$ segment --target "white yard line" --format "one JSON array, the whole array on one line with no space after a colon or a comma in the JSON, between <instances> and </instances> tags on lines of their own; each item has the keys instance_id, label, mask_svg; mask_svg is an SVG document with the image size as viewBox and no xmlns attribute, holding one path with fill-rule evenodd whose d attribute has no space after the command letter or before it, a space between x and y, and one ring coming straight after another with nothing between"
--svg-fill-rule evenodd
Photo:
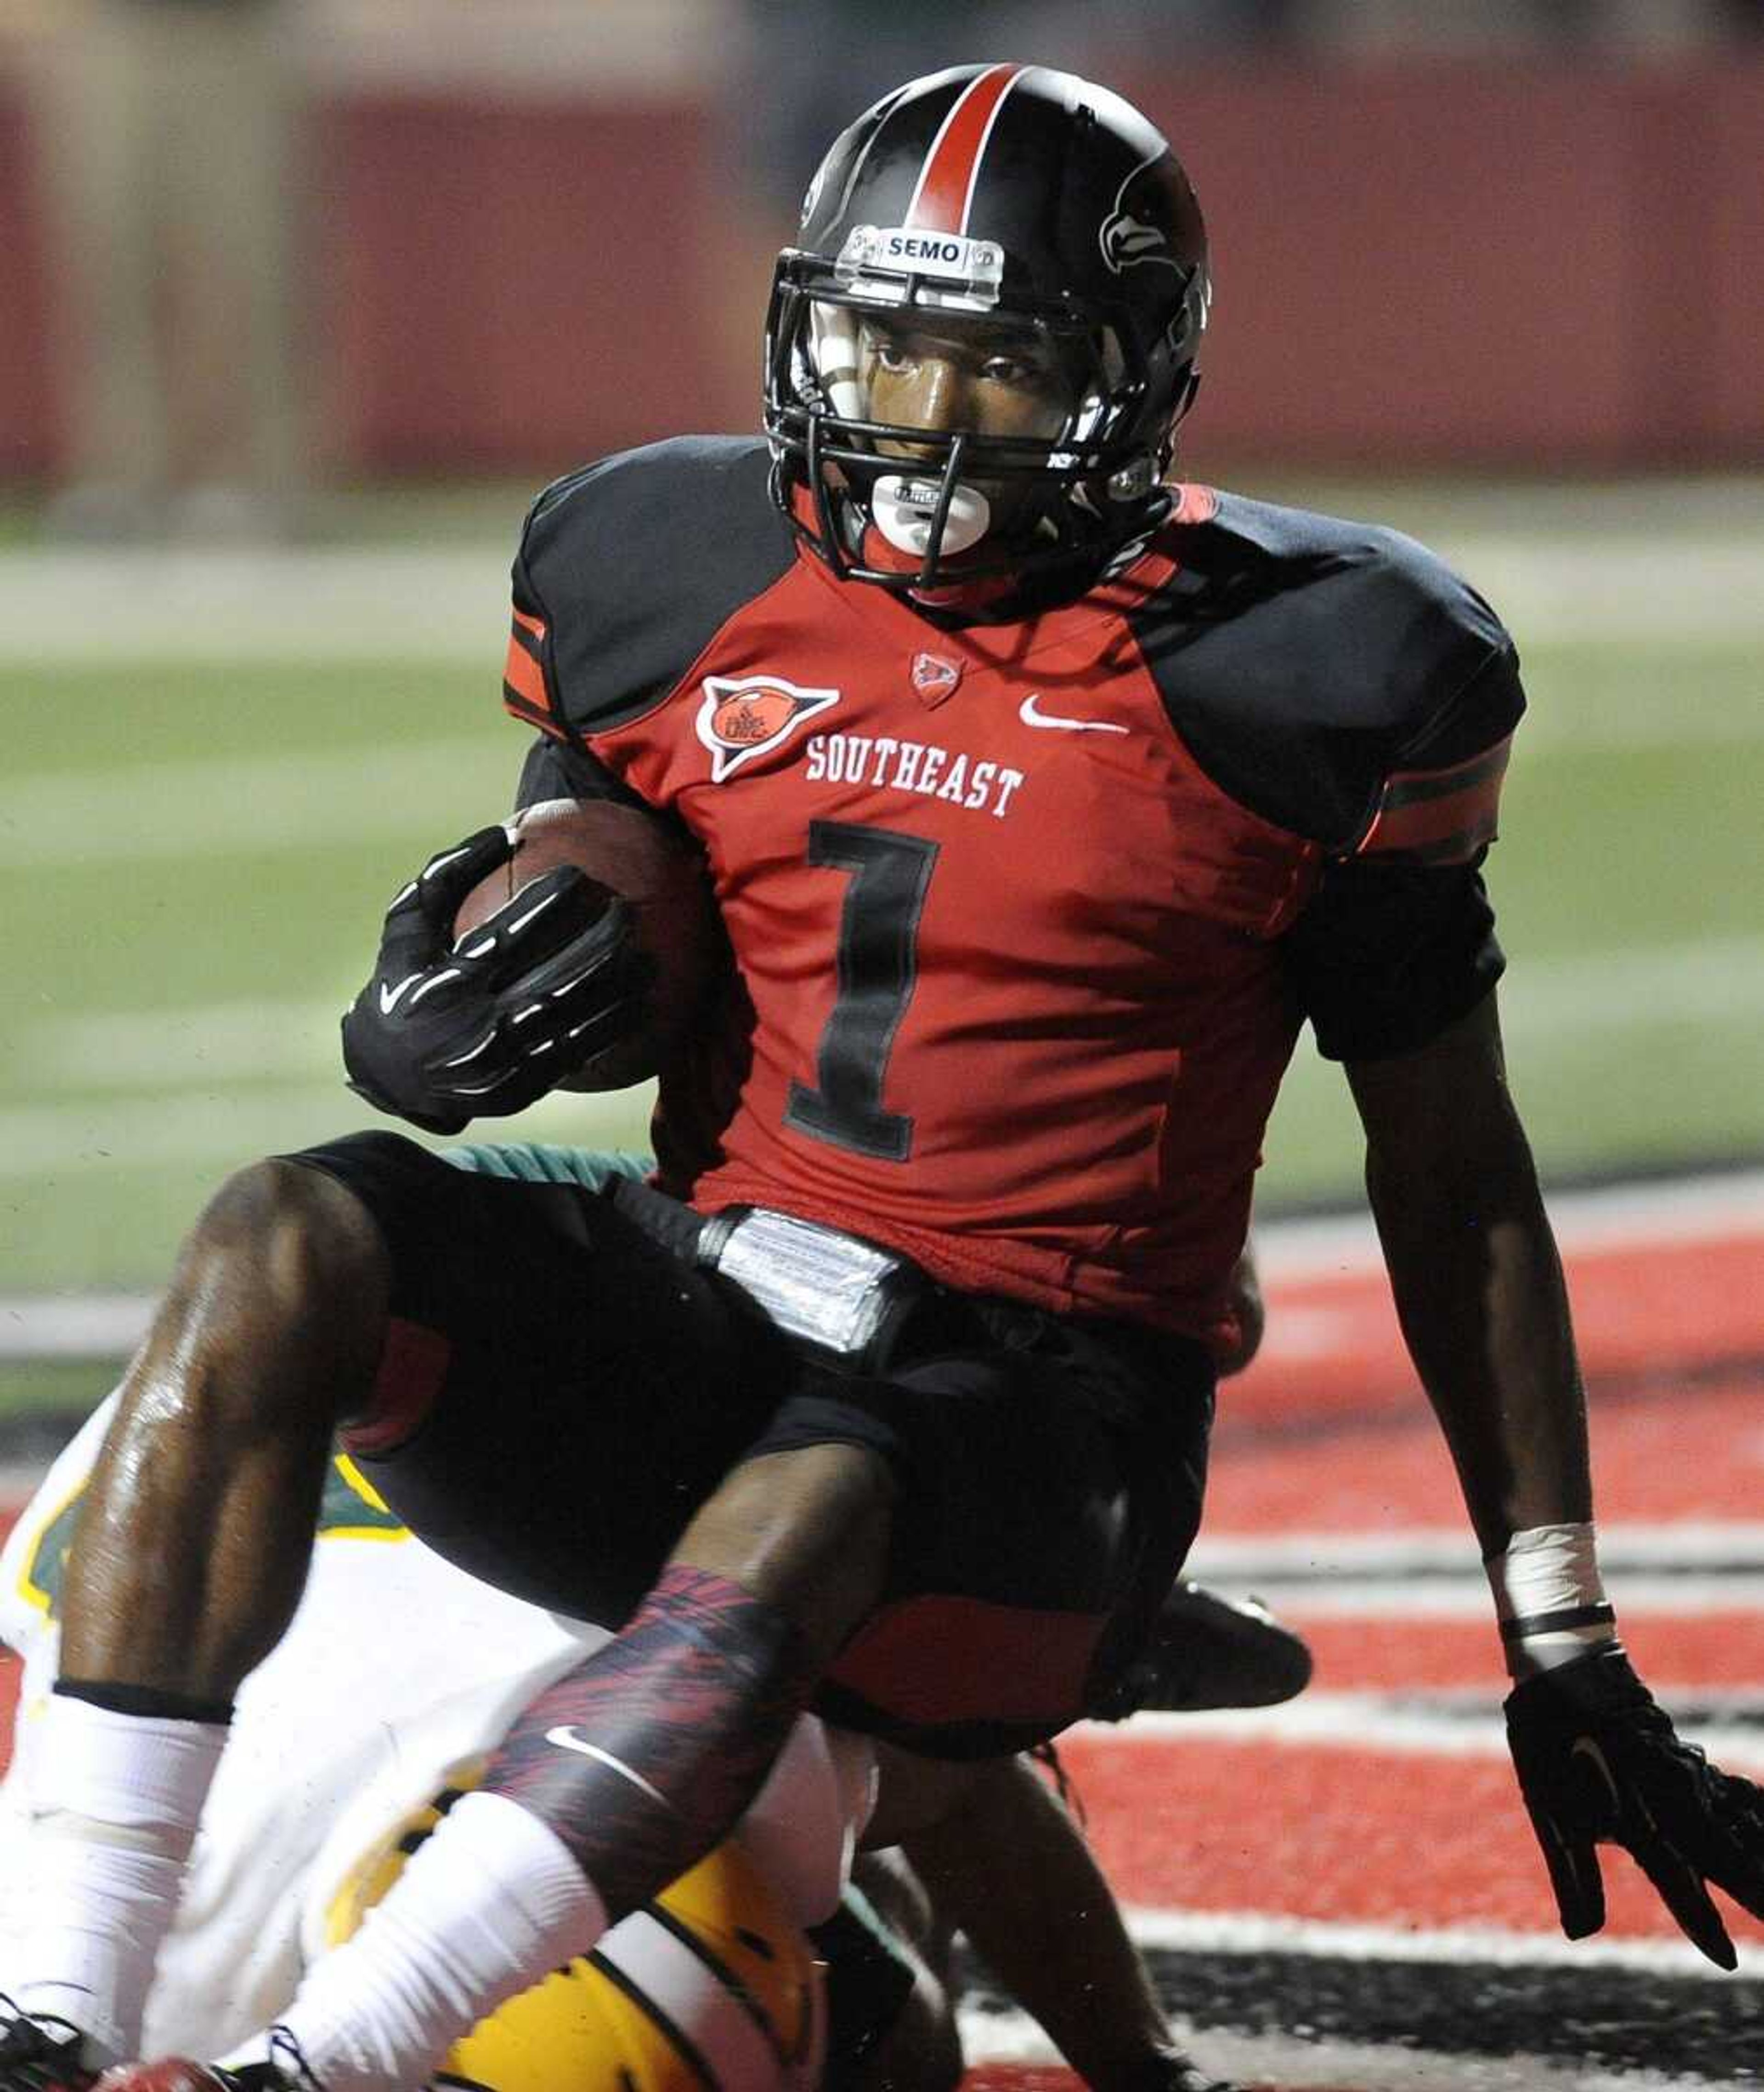
<instances>
[{"instance_id":1,"label":"white yard line","mask_svg":"<svg viewBox=\"0 0 1764 2092\"><path fill-rule=\"evenodd\" d=\"M1281 1952L1390 1960L1414 1960L1460 1964L1477 1960L1503 1966L1615 1967L1716 1981L1727 1980L1688 1942L1675 1939L1568 1941L1555 1934L1518 1932L1495 1927L1469 1926L1411 1930L1405 1927L1340 1923L1257 1913L1191 1913L1129 1906L1125 1913L1134 1938L1144 1947L1171 1950L1253 1954Z\"/></svg>"},{"instance_id":2,"label":"white yard line","mask_svg":"<svg viewBox=\"0 0 1764 2092\"><path fill-rule=\"evenodd\" d=\"M1738 1234L1764 1236L1764 1169L1550 1194L1547 1201L1552 1223L1563 1253L1721 1239ZM1257 1256L1265 1280L1294 1283L1324 1282L1332 1277L1378 1274L1383 1266L1370 1217L1356 1213L1274 1222L1257 1230Z\"/></svg>"},{"instance_id":3,"label":"white yard line","mask_svg":"<svg viewBox=\"0 0 1764 2092\"><path fill-rule=\"evenodd\" d=\"M0 663L45 667L152 660L189 661L392 659L500 662L507 627L508 568L519 519L511 513L507 540L430 547L356 545L278 551L25 549L0 558ZM1746 641L1764 637L1764 570L1758 533L1736 529L1660 539L1597 532L1435 531L1434 547L1489 597L1522 642Z\"/></svg>"},{"instance_id":4,"label":"white yard line","mask_svg":"<svg viewBox=\"0 0 1764 2092\"><path fill-rule=\"evenodd\" d=\"M1486 1578L1467 1530L1447 1527L1374 1532L1309 1531L1244 1533L1204 1529L1187 1564L1187 1573L1229 1589L1253 1592L1278 1611L1308 1619L1486 1619L1491 1606ZM1600 1562L1625 1616L1653 1618L1764 1610L1764 1522L1693 1519L1680 1521L1601 1523Z\"/></svg>"},{"instance_id":5,"label":"white yard line","mask_svg":"<svg viewBox=\"0 0 1764 2092\"><path fill-rule=\"evenodd\" d=\"M1764 936L1709 937L1669 945L1589 951L1572 956L1516 956L1503 982L1500 997L1503 1029L1511 1040L1546 1039L1565 1031L1664 1024L1692 1024L1751 1014L1764 1015Z\"/></svg>"},{"instance_id":6,"label":"white yard line","mask_svg":"<svg viewBox=\"0 0 1764 2092\"><path fill-rule=\"evenodd\" d=\"M315 1136L320 1121L341 1122L351 1101L339 1077L326 1083L266 1086L234 1097L193 1090L157 1098L148 1110L136 1097L0 1109L0 1180L102 1170L157 1169L170 1165L248 1160L268 1149L283 1150Z\"/></svg>"},{"instance_id":7,"label":"white yard line","mask_svg":"<svg viewBox=\"0 0 1764 2092\"><path fill-rule=\"evenodd\" d=\"M1183 2031L1186 2047L1206 2068L1242 2084L1291 2088L1291 2092L1338 2092L1349 2085L1357 2092L1711 2092L1710 2080L1671 2077L1646 2071L1608 2072L1583 2063L1566 2064L1535 2056L1453 2055L1417 2048L1280 2035L1243 2035L1206 2029ZM1059 2064L1060 2060L1037 2024L1020 2012L993 2012L966 2005L957 2013L968 2064L1011 2063ZM1207 1952L1214 1926L1231 1926L1234 1921L1197 1918L1193 1951ZM1287 1946L1284 1951L1331 1952L1321 1943L1313 1949ZM1392 1932L1398 1943L1427 1936ZM1268 1947L1245 1947L1245 1953L1273 1951Z\"/></svg>"},{"instance_id":8,"label":"white yard line","mask_svg":"<svg viewBox=\"0 0 1764 2092\"><path fill-rule=\"evenodd\" d=\"M1527 766L1545 756L1582 759L1589 755L1640 754L1721 748L1744 749L1764 741L1764 695L1738 706L1726 698L1705 695L1698 687L1693 658L1680 664L1683 687L1658 693L1643 705L1609 694L1595 707L1559 699L1546 676L1533 671L1525 676L1531 703L1515 741L1515 774L1522 778Z\"/></svg>"},{"instance_id":9,"label":"white yard line","mask_svg":"<svg viewBox=\"0 0 1764 2092\"><path fill-rule=\"evenodd\" d=\"M1399 1578L1334 1583L1335 1567L1325 1557L1312 1571L1289 1575L1243 1573L1220 1557L1215 1544L1199 1542L1185 1569L1202 1581L1254 1593L1277 1612L1305 1619L1492 1620L1491 1601L1480 1575L1456 1583L1442 1579L1420 1583ZM1690 1572L1654 1578L1611 1570L1604 1560L1605 1528L1599 1528L1602 1565L1607 1567L1610 1588L1625 1618L1673 1618L1692 1614L1764 1611L1764 1569L1732 1572Z\"/></svg>"},{"instance_id":10,"label":"white yard line","mask_svg":"<svg viewBox=\"0 0 1764 2092\"><path fill-rule=\"evenodd\" d=\"M498 731L493 717L483 735L429 741L106 767L9 778L0 819L0 869L178 861L214 855L309 849L332 841L360 845L389 835L416 838L413 847L446 838L451 819L496 819L511 802L523 745L519 733Z\"/></svg>"},{"instance_id":11,"label":"white yard line","mask_svg":"<svg viewBox=\"0 0 1764 2092\"><path fill-rule=\"evenodd\" d=\"M1486 1599L1486 1591L1464 1527L1448 1526L1375 1532L1314 1530L1243 1536L1203 1534L1195 1550L1197 1562L1204 1551L1206 1574L1236 1580L1301 1576L1316 1573L1384 1580L1427 1594L1439 1580L1472 1575ZM1764 1521L1689 1519L1682 1521L1601 1521L1599 1531L1600 1559L1606 1569L1645 1573L1669 1568L1764 1571Z\"/></svg>"},{"instance_id":12,"label":"white yard line","mask_svg":"<svg viewBox=\"0 0 1764 2092\"><path fill-rule=\"evenodd\" d=\"M1521 645L1533 642L1744 641L1764 637L1764 556L1760 531L1735 529L1719 535L1693 536L1673 542L1663 558L1658 542L1620 539L1593 530L1537 535L1447 532L1435 538L1434 547L1490 600Z\"/></svg>"},{"instance_id":13,"label":"white yard line","mask_svg":"<svg viewBox=\"0 0 1764 2092\"><path fill-rule=\"evenodd\" d=\"M1561 1193L1550 1199L1551 1215L1563 1250L1713 1239L1741 1232L1764 1235L1764 1170ZM1239 1584L1306 1573L1324 1554L1338 1565L1386 1573L1393 1588L1414 1593L1417 1567L1470 1570L1463 1531L1451 1528L1382 1535L1304 1533L1248 1537L1203 1534L1195 1557L1214 1578ZM140 1338L153 1295L0 1296L0 1357L119 1355ZM1382 1265L1369 1219L1335 1217L1274 1222L1257 1232L1258 1256L1265 1277L1279 1284L1378 1273ZM110 1168L175 1160L183 1152L173 1142L170 1156L142 1153L148 1126L165 1123L162 1111L144 1117L136 1100L106 1106L110 1117L96 1124L91 1107L69 1105L0 1113L0 1175L4 1174L10 1139L52 1111L58 1130L50 1166L64 1170L81 1160ZM1755 1559L1764 1571L1764 1520L1753 1524L1617 1525L1601 1533L1603 1554L1636 1571L1682 1558L1685 1546L1700 1546L1703 1560ZM648 1090L598 1098L585 1096L547 1099L520 1121L520 1138L591 1145L626 1139L647 1112ZM289 1125L265 1125L282 1106L252 1098L249 1112L229 1104L222 1127L213 1098L194 1100L183 1137L209 1129L226 1153L255 1154L296 1144ZM349 1101L336 1084L304 1086L285 1093L285 1101L303 1109L322 1104L332 1131ZM90 1151L94 1135L122 1142L121 1150Z\"/></svg>"},{"instance_id":14,"label":"white yard line","mask_svg":"<svg viewBox=\"0 0 1764 2092\"><path fill-rule=\"evenodd\" d=\"M125 1358L133 1351L146 1329L157 1296L130 1293L96 1295L0 1296L0 1360ZM15 1471L0 1467L0 1506L16 1500L11 1489Z\"/></svg>"},{"instance_id":15,"label":"white yard line","mask_svg":"<svg viewBox=\"0 0 1764 2092\"><path fill-rule=\"evenodd\" d=\"M326 1080L251 1088L228 1094L192 1089L153 1096L150 1107L138 1096L0 1110L0 1181L195 1165L223 1165L290 1149L374 1120L371 1113L347 1092L339 1070ZM630 1140L633 1125L641 1135L647 1091L548 1097L521 1117L520 1139L566 1141L589 1147Z\"/></svg>"},{"instance_id":16,"label":"white yard line","mask_svg":"<svg viewBox=\"0 0 1764 2092\"><path fill-rule=\"evenodd\" d=\"M364 547L273 551L202 550L22 551L0 558L0 663L19 668L98 667L137 663L327 662L373 659L430 663L482 660L487 673L498 669L506 645L509 607L509 563L519 520L512 517L507 546L412 548Z\"/></svg>"},{"instance_id":17,"label":"white yard line","mask_svg":"<svg viewBox=\"0 0 1764 2092\"><path fill-rule=\"evenodd\" d=\"M170 1006L162 1011L102 1013L43 1019L19 1027L13 1065L18 1074L40 1080L53 1077L71 1091L84 1087L179 1091L220 1083L261 1083L289 1077L339 1083L338 1035L344 996L330 1000L241 1001Z\"/></svg>"},{"instance_id":18,"label":"white yard line","mask_svg":"<svg viewBox=\"0 0 1764 2092\"><path fill-rule=\"evenodd\" d=\"M1498 1710L1499 1664L1490 1644L1490 1685L1484 1710L1466 1710L1449 1703L1430 1709L1424 1687L1400 1694L1367 1692L1329 1692L1313 1687L1298 1699L1279 1708L1177 1714L1142 1711L1121 1724L1085 1724L1072 1733L1112 1754L1211 1743L1253 1745L1261 1751L1279 1748L1386 1753L1404 1757L1504 1760L1508 1750L1503 1721ZM1764 1736L1751 1722L1718 1718L1679 1724L1680 1732L1723 1765L1753 1776L1764 1770ZM1700 1688L1661 1673L1650 1679L1667 1700L1686 1705L1701 1697Z\"/></svg>"},{"instance_id":19,"label":"white yard line","mask_svg":"<svg viewBox=\"0 0 1764 2092\"><path fill-rule=\"evenodd\" d=\"M103 1011L27 1020L12 1031L9 1059L13 1083L32 1080L72 1091L82 1085L182 1091L218 1083L244 1083L304 1075L318 1081L334 1068L341 997L334 1005L308 998L170 1005L162 1009ZM1764 938L1734 937L1696 943L1526 959L1514 965L1502 990L1503 1029L1535 1054L1556 1039L1579 1039L1589 1026L1649 1027L1764 1016ZM259 803L239 809L237 827L253 847L275 823L276 809ZM0 1116L24 1126L34 1110L61 1111L58 1101ZM8 856L8 836L0 828L0 863ZM95 847L101 855L113 843L101 830ZM300 819L291 797L285 804L291 823ZM0 1153L0 1175L17 1173ZM1271 1236L1265 1245L1273 1257L1283 1254ZM1705 1223L1717 1233L1726 1225L1719 1218ZM350 823L337 820L339 834L352 834Z\"/></svg>"},{"instance_id":20,"label":"white yard line","mask_svg":"<svg viewBox=\"0 0 1764 2092\"><path fill-rule=\"evenodd\" d=\"M133 763L92 763L75 769L9 777L0 823L0 867L38 871L45 862L92 864L300 850L333 841L357 843L388 832L430 839L452 819L493 818L511 802L523 746L520 735L494 713L494 677L488 672L483 733L330 749L285 748L257 755L224 755ZM1764 702L1745 709L1674 700L1638 715L1618 703L1537 708L1520 731L1524 747L1540 758L1685 744L1744 746L1764 740Z\"/></svg>"}]
</instances>

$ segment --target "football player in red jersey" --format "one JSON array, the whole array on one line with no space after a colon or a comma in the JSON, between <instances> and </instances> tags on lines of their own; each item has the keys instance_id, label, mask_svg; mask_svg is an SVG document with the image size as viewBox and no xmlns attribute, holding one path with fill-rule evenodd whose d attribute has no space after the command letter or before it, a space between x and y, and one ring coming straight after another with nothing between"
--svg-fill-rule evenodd
<instances>
[{"instance_id":1,"label":"football player in red jersey","mask_svg":"<svg viewBox=\"0 0 1764 2092\"><path fill-rule=\"evenodd\" d=\"M1210 292L1201 214L1166 140L1114 94L1044 68L994 64L909 83L835 141L778 270L766 336L766 441L679 439L592 465L541 495L517 553L507 702L537 732L520 798L623 797L678 823L702 849L735 960L718 1014L662 1080L657 1182L597 1194L467 1181L397 1135L362 1134L244 1172L201 1220L131 1381L73 1550L57 1721L62 1931L149 1954L239 1681L292 1609L334 1429L403 1519L468 1570L620 1632L517 1716L485 1781L419 1852L366 1931L317 1969L275 2034L276 2057L334 2092L419 2081L463 2025L595 1938L725 1834L803 1708L958 1766L1057 1734L1128 1675L1197 1526L1213 1391L1263 1126L1301 1024L1343 1065L1366 1131L1368 1184L1407 1338L1456 1462L1516 1684L1507 1705L1516 1768L1568 1932L1602 1922L1597 1842L1626 1846L1710 1959L1735 1958L1706 1882L1764 1913L1762 1797L1684 1746L1628 1666L1598 1574L1584 1411L1559 1264L1503 1071L1493 990L1503 964L1479 871L1521 696L1513 644L1490 607L1422 548L1394 534L1167 481L1176 426L1192 401ZM567 869L454 948L455 909L510 848L499 827L441 854L398 899L343 1043L357 1090L425 1128L519 1109L630 1022L641 999L623 910ZM127 2077L132 2092L192 2081L179 2063Z\"/></svg>"}]
</instances>

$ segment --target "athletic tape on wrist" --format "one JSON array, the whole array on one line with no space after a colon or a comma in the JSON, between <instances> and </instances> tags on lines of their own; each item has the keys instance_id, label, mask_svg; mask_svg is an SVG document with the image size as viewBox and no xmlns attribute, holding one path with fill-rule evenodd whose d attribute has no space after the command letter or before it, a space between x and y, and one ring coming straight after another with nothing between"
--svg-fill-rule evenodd
<instances>
[{"instance_id":1,"label":"athletic tape on wrist","mask_svg":"<svg viewBox=\"0 0 1764 2092\"><path fill-rule=\"evenodd\" d=\"M1573 1522L1530 1528L1514 1534L1504 1550L1485 1562L1509 1666L1516 1675L1566 1660L1615 1636L1614 1610L1605 1596L1596 1557L1594 1528L1589 1522Z\"/></svg>"}]
</instances>

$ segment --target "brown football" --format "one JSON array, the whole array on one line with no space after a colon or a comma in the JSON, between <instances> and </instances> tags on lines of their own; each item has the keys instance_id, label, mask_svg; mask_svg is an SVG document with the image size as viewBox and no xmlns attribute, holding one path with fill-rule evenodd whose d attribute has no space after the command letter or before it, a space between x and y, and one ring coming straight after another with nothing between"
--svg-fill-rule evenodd
<instances>
[{"instance_id":1,"label":"brown football","mask_svg":"<svg viewBox=\"0 0 1764 2092\"><path fill-rule=\"evenodd\" d=\"M626 1087L653 1077L687 1034L722 964L723 943L704 861L691 844L655 815L615 802L560 799L536 804L514 817L515 854L466 897L454 920L456 941L475 929L534 879L559 865L571 864L632 904L638 944L654 963L648 1022L640 1035L606 1051L558 1086L567 1089L604 1091Z\"/></svg>"}]
</instances>

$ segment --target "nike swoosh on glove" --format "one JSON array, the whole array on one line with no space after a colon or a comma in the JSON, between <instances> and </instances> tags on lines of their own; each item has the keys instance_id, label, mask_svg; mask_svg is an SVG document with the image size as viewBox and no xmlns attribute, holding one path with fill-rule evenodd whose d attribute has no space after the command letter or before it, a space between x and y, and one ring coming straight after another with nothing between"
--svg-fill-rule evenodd
<instances>
[{"instance_id":1,"label":"nike swoosh on glove","mask_svg":"<svg viewBox=\"0 0 1764 2092\"><path fill-rule=\"evenodd\" d=\"M386 917L374 974L342 1020L343 1053L351 1087L376 1107L435 1134L456 1135L476 1116L506 1116L526 1108L602 1050L635 1032L645 1021L650 966L632 936L636 917L627 902L571 866L558 866L525 884L502 907L454 944L451 926L465 897L514 850L508 829L486 828L435 857L395 899Z\"/></svg>"},{"instance_id":2,"label":"nike swoosh on glove","mask_svg":"<svg viewBox=\"0 0 1764 2092\"><path fill-rule=\"evenodd\" d=\"M1737 1967L1735 1949L1705 1884L1714 1883L1753 1915L1764 1919L1764 1789L1711 1765L1702 1751L1684 1743L1635 1673L1620 1645L1614 1643L1521 1682L1505 1701L1508 1739L1521 1791L1545 1858L1565 1934L1574 1939L1597 1932L1605 1921L1605 1901L1596 1844L1617 1844L1634 1857L1685 1934L1710 1960L1728 1971Z\"/></svg>"}]
</instances>

